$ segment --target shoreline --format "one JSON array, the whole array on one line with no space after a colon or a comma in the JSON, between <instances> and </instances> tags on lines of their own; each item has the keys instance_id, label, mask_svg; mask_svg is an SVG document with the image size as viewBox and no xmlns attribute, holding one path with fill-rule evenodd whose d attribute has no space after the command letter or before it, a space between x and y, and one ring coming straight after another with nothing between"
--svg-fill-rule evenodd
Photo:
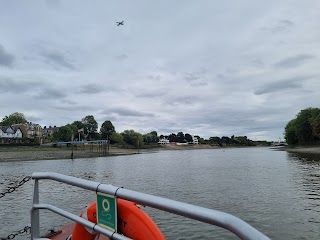
<instances>
[{"instance_id":1,"label":"shoreline","mask_svg":"<svg viewBox=\"0 0 320 240\"><path fill-rule=\"evenodd\" d=\"M0 162L19 161L47 160L51 160L72 159L72 149L63 149L47 148L43 149L39 148L26 148L17 152L17 148L14 148L3 151L0 150ZM109 157L113 156L130 155L146 152L141 149L138 153L137 149L110 148L109 153L105 154L100 153L95 149L91 151L87 149L83 150L73 150L73 160L85 158ZM150 152L152 151L147 151Z\"/></svg>"},{"instance_id":2,"label":"shoreline","mask_svg":"<svg viewBox=\"0 0 320 240\"><path fill-rule=\"evenodd\" d=\"M47 160L51 160L72 159L71 156L72 151L71 148L64 148L42 147L36 146L38 147L14 147L0 148L0 162L19 161ZM84 149L74 149L73 154L73 160L84 158L110 157L115 156L130 155L147 153L151 153L160 151L181 150L209 149L218 149L222 147L211 146L209 145L199 145L181 146L172 145L168 146L161 146L149 148L135 149L125 148L121 148L110 146L109 153L105 154L99 153L96 147L90 150L89 148Z\"/></svg>"},{"instance_id":3,"label":"shoreline","mask_svg":"<svg viewBox=\"0 0 320 240\"><path fill-rule=\"evenodd\" d=\"M320 146L298 146L294 147L284 147L278 150L285 151L292 153L302 153L313 154L320 155Z\"/></svg>"}]
</instances>

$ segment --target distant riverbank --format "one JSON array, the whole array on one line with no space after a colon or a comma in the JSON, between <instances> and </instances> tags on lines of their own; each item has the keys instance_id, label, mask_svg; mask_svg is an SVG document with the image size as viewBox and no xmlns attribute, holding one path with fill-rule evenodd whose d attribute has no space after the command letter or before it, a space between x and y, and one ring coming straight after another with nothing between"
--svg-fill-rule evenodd
<instances>
[{"instance_id":1,"label":"distant riverbank","mask_svg":"<svg viewBox=\"0 0 320 240\"><path fill-rule=\"evenodd\" d=\"M72 159L72 148L64 148L42 147L13 147L11 148L0 148L0 161L13 161L17 160L21 161L26 160L41 160L62 159ZM82 158L89 158L100 157L104 155L95 148L91 149L88 148L84 149L73 149L73 159ZM106 155L106 156L123 155L134 154L139 153L145 150L129 149L119 148L115 148L111 147Z\"/></svg>"},{"instance_id":2,"label":"distant riverbank","mask_svg":"<svg viewBox=\"0 0 320 240\"><path fill-rule=\"evenodd\" d=\"M63 148L43 147L35 146L37 147L0 147L0 161L12 161L35 160L41 160L64 159L71 159L72 149L64 147ZM181 150L204 149L213 149L221 147L206 145L173 145L163 145L156 147L139 149L133 148L119 148L114 146L110 147L109 152L105 156L129 155L132 154L147 153L160 151L167 150ZM99 157L103 156L101 152L97 151L100 150L96 147L90 148L88 147L84 149L79 148L77 149L75 148L73 152L73 159L82 158L92 158Z\"/></svg>"}]
</instances>

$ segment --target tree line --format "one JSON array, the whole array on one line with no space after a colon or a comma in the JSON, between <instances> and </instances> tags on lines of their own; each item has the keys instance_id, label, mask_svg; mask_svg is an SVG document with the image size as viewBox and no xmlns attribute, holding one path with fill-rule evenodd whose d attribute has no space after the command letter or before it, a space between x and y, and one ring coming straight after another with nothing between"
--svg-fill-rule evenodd
<instances>
[{"instance_id":1,"label":"tree line","mask_svg":"<svg viewBox=\"0 0 320 240\"><path fill-rule=\"evenodd\" d=\"M181 132L158 136L156 130L146 134L142 134L133 130L126 130L120 133L117 132L113 124L110 120L104 120L98 132L98 124L93 115L88 115L80 120L78 120L60 127L51 135L47 136L49 142L54 142L61 141L68 142L66 141L93 140L104 139L109 140L111 144L139 147L140 146L157 144L159 140L164 138L169 140L169 142L180 143L193 143L193 138L191 134ZM266 145L270 145L270 143L266 141L253 141L247 138L247 136L233 136L229 137L225 136L221 137L216 136L205 139L199 136L195 136L200 144L206 144L220 146L247 146ZM16 112L8 116L5 116L0 123L1 126L10 126L14 124L26 123L27 121L23 113ZM47 129L46 125L43 129Z\"/></svg>"},{"instance_id":2,"label":"tree line","mask_svg":"<svg viewBox=\"0 0 320 240\"><path fill-rule=\"evenodd\" d=\"M195 138L197 138L199 143L202 144L206 144L220 146L255 146L260 145L260 146L264 145L266 146L271 144L270 142L264 141L255 141L251 140L245 136L236 136L232 135L231 137L226 136L218 137L219 136L210 137L209 139L205 139L197 135L196 134ZM188 133L178 132L177 134L173 133L169 135L160 135L160 138L165 138L169 140L170 142L187 143L192 143L193 141L192 135Z\"/></svg>"},{"instance_id":3,"label":"tree line","mask_svg":"<svg viewBox=\"0 0 320 240\"><path fill-rule=\"evenodd\" d=\"M320 108L308 108L303 110L302 110L297 114L295 118L289 121L286 126L284 134L286 140L289 145L299 145L297 144L305 145L319 143L320 139Z\"/></svg>"}]
</instances>

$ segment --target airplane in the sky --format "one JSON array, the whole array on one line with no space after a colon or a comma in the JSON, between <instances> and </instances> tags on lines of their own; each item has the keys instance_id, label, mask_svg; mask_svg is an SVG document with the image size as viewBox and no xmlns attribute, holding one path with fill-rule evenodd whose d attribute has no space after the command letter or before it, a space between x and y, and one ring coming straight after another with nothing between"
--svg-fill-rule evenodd
<instances>
[{"instance_id":1,"label":"airplane in the sky","mask_svg":"<svg viewBox=\"0 0 320 240\"><path fill-rule=\"evenodd\" d=\"M124 21L120 21L122 22L116 22L117 26L124 25Z\"/></svg>"}]
</instances>

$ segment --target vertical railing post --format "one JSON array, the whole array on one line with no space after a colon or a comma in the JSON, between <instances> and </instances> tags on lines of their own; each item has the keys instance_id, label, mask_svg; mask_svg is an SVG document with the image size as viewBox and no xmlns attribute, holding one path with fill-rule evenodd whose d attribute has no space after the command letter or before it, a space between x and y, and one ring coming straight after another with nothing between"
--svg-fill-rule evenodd
<instances>
[{"instance_id":1,"label":"vertical railing post","mask_svg":"<svg viewBox=\"0 0 320 240\"><path fill-rule=\"evenodd\" d=\"M33 205L31 211L31 240L35 239L40 237L40 224L39 213L39 209L35 209L34 206L35 204L39 204L39 184L37 179L36 179L34 184L33 201Z\"/></svg>"}]
</instances>

